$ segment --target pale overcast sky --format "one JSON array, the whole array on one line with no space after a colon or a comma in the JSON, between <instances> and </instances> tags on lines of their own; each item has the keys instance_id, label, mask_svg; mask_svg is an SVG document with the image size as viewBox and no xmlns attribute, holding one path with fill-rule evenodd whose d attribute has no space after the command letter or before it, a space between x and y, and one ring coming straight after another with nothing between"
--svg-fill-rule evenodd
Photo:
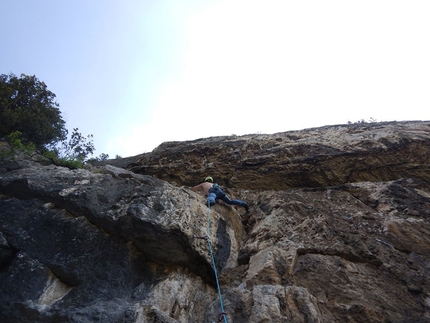
<instances>
[{"instance_id":1,"label":"pale overcast sky","mask_svg":"<svg viewBox=\"0 0 430 323\"><path fill-rule=\"evenodd\" d=\"M198 0L0 0L0 74L35 75L55 94L68 129L78 128L83 135L93 134L97 157L101 153L126 157L150 151L165 141L182 141L221 135L271 133L373 119L379 121L430 120L430 1L388 1L310 0L306 1Z\"/></svg>"}]
</instances>

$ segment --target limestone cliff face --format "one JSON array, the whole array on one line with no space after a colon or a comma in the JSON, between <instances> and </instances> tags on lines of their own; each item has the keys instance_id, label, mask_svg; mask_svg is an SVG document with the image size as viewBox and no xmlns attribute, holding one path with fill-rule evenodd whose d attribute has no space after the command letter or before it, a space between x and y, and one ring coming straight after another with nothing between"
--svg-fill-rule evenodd
<instances>
[{"instance_id":1,"label":"limestone cliff face","mask_svg":"<svg viewBox=\"0 0 430 323\"><path fill-rule=\"evenodd\" d=\"M322 322L430 322L430 122L403 122L334 126L268 135L255 135L207 138L193 141L165 143L150 153L118 160L80 170L71 170L28 159L2 162L0 166L0 322L187 322ZM189 188L210 174L222 185L229 196L250 202L250 212L220 202L208 210L204 198ZM222 299L220 303L208 240L212 247ZM226 316L220 316L222 303Z\"/></svg>"}]
</instances>

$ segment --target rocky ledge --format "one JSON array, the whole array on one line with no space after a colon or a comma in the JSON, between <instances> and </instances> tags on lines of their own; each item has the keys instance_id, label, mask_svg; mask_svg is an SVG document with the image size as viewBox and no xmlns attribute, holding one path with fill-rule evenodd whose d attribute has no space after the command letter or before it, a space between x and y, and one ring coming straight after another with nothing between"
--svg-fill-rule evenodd
<instances>
[{"instance_id":1,"label":"rocky ledge","mask_svg":"<svg viewBox=\"0 0 430 323\"><path fill-rule=\"evenodd\" d=\"M164 143L150 153L75 170L48 165L34 157L0 162L0 322L208 322L227 321L232 323L259 322L430 322L430 122L416 121L332 126L274 134L204 138L192 141ZM220 202L210 209L205 204L205 199L189 188L210 174L222 185L229 196L248 201L250 212Z\"/></svg>"}]
</instances>

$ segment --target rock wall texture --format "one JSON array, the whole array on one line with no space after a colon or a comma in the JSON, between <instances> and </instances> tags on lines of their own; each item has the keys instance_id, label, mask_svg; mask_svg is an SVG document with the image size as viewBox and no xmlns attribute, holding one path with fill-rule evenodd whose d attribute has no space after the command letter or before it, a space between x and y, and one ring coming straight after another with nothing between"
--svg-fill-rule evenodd
<instances>
[{"instance_id":1,"label":"rock wall texture","mask_svg":"<svg viewBox=\"0 0 430 323\"><path fill-rule=\"evenodd\" d=\"M333 126L274 134L206 138L192 141L163 143L153 152L74 170L46 164L42 159L23 158L0 161L0 322L158 322L162 323L185 322L317 322L321 323L342 322L430 322L430 122L417 121ZM203 197L190 189L208 175L213 176L230 197L248 201L250 212L219 202L209 210Z\"/></svg>"}]
</instances>

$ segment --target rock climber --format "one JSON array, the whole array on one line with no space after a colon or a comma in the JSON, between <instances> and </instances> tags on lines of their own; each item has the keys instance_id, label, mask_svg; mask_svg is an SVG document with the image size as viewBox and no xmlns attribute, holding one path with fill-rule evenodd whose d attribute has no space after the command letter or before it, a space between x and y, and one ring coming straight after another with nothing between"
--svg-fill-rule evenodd
<instances>
[{"instance_id":1,"label":"rock climber","mask_svg":"<svg viewBox=\"0 0 430 323\"><path fill-rule=\"evenodd\" d=\"M239 200L232 200L224 193L222 189L217 183L213 183L213 178L208 175L202 183L193 187L192 189L198 192L202 192L207 198L207 201L210 206L213 206L216 202L216 200L220 199L226 203L230 205L235 205L243 207L248 213L249 208L247 203L243 201Z\"/></svg>"}]
</instances>

